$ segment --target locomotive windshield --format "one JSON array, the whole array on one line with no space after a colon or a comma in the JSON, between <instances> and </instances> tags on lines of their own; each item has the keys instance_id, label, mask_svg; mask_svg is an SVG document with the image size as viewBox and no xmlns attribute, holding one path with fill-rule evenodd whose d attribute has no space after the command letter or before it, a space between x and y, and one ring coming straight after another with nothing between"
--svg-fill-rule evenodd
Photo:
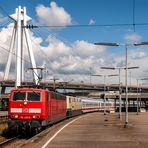
<instances>
[{"instance_id":1,"label":"locomotive windshield","mask_svg":"<svg viewBox=\"0 0 148 148\"><path fill-rule=\"evenodd\" d=\"M13 92L13 100L16 101L40 101L40 96L41 96L39 92L33 92L35 91L31 92L23 92L17 91L19 92Z\"/></svg>"},{"instance_id":2,"label":"locomotive windshield","mask_svg":"<svg viewBox=\"0 0 148 148\"><path fill-rule=\"evenodd\" d=\"M40 101L40 93L38 92L28 92L27 99L29 101Z\"/></svg>"},{"instance_id":3,"label":"locomotive windshield","mask_svg":"<svg viewBox=\"0 0 148 148\"><path fill-rule=\"evenodd\" d=\"M19 101L25 100L26 94L25 92L14 92L13 95L13 99L14 101L18 101L21 100Z\"/></svg>"}]
</instances>

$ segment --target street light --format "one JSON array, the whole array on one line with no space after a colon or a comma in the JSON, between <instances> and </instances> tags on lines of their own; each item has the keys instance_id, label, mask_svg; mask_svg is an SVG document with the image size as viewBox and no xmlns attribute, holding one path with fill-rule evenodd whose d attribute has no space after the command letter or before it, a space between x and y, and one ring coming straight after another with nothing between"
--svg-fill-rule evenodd
<instances>
[{"instance_id":1,"label":"street light","mask_svg":"<svg viewBox=\"0 0 148 148\"><path fill-rule=\"evenodd\" d=\"M106 89L106 77L118 76L118 74L105 75L101 75L98 74L94 75L91 76L95 76L104 77L104 115L106 115L106 97L105 93Z\"/></svg>"},{"instance_id":2,"label":"street light","mask_svg":"<svg viewBox=\"0 0 148 148\"><path fill-rule=\"evenodd\" d=\"M121 99L122 101L121 94L121 80L120 82L121 74L120 76L121 69L126 69L123 67L101 67L101 69L114 70L118 69L119 71L119 117L121 121L122 117L122 110ZM135 69L140 67L135 67L137 66L133 67L127 67L127 69Z\"/></svg>"},{"instance_id":3,"label":"street light","mask_svg":"<svg viewBox=\"0 0 148 148\"><path fill-rule=\"evenodd\" d=\"M142 42L138 43L126 44L113 43L99 42L97 43L93 43L96 45L112 46L125 46L125 52L126 50L125 55L125 70L126 70L125 74L125 78L126 92L126 108L125 119L125 123L124 127L127 128L128 126L128 93L127 78L127 67L128 53L127 54L128 48L127 47L132 45L136 46L143 45L148 45L148 42Z\"/></svg>"},{"instance_id":4,"label":"street light","mask_svg":"<svg viewBox=\"0 0 148 148\"><path fill-rule=\"evenodd\" d=\"M139 85L138 81L139 83L139 80L148 80L148 78L144 78L140 79L137 79L137 116L139 112L139 96L138 95Z\"/></svg>"}]
</instances>

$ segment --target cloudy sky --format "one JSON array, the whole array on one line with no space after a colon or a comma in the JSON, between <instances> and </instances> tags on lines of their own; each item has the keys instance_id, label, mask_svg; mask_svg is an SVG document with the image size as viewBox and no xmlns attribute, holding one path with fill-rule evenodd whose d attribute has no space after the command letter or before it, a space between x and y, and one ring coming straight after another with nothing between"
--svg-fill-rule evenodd
<instances>
[{"instance_id":1,"label":"cloudy sky","mask_svg":"<svg viewBox=\"0 0 148 148\"><path fill-rule=\"evenodd\" d=\"M3 77L6 63L8 56L8 52L10 45L13 27L13 21L7 17L15 12L15 8L19 5L27 7L27 13L32 19L32 21L28 23L39 26L38 27L30 30L30 36L37 65L45 67L47 71L44 71L44 79L48 80L52 78L57 78L61 81L69 81L74 78L74 82L80 83L83 81L86 83L103 83L103 77L90 77L90 74L102 74L100 75L118 74L118 70L104 70L100 69L101 66L120 67L125 67L125 46L117 47L110 47L93 45L96 42L105 42L122 43L120 44L148 41L148 16L147 14L148 0L135 0L135 6L133 10L133 0L72 0L57 0L53 1L47 0L12 0L6 0L0 2L0 27L1 25L0 34L0 72L1 80ZM128 66L139 66L139 69L131 70L129 72L129 83L136 84L136 79L141 78L148 77L148 46L128 46ZM31 76L31 72L27 69L31 67L29 60L28 53L24 42L25 64L25 79L28 80ZM15 56L16 50L14 47L11 69L9 79L15 79ZM106 81L111 84L118 84L118 78L108 77ZM124 83L125 71L122 69L121 76L122 83ZM131 24L143 24L135 26Z\"/></svg>"}]
</instances>

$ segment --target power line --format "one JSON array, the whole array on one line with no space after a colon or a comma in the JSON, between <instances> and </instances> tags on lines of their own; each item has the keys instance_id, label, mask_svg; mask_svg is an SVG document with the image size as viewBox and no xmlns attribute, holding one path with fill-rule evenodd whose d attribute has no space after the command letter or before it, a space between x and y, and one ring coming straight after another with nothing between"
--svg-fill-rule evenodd
<instances>
[{"instance_id":1,"label":"power line","mask_svg":"<svg viewBox=\"0 0 148 148\"><path fill-rule=\"evenodd\" d=\"M96 27L112 27L116 26L114 27L119 26L134 26L132 25L137 26L147 26L148 24L148 23L125 23L121 24L98 24L92 25L86 24L72 25L63 26L61 25L37 25L39 26L35 25L36 26L40 28L79 28L82 27L80 28L87 27L85 28L89 27L87 28ZM4 25L0 25L0 28L7 27ZM10 27L14 27L12 26L7 26ZM8 21L7 24L9 23Z\"/></svg>"},{"instance_id":2,"label":"power line","mask_svg":"<svg viewBox=\"0 0 148 148\"><path fill-rule=\"evenodd\" d=\"M0 45L0 49L1 48L7 52L10 53L15 56L20 58L24 61L30 63L32 63L27 60L18 56L13 52L11 52L7 49L4 47Z\"/></svg>"},{"instance_id":3,"label":"power line","mask_svg":"<svg viewBox=\"0 0 148 148\"><path fill-rule=\"evenodd\" d=\"M7 15L8 18L9 16L9 15L5 9L1 6L0 5L0 9Z\"/></svg>"},{"instance_id":4,"label":"power line","mask_svg":"<svg viewBox=\"0 0 148 148\"><path fill-rule=\"evenodd\" d=\"M117 24L96 24L92 25L86 24L72 25L63 26L61 25L38 25L38 27L43 28L76 28L79 27L77 28L82 27L103 27L118 26L134 26L132 25L137 26L139 26L148 25L148 23L135 23L135 21L133 18L133 23L129 23Z\"/></svg>"},{"instance_id":5,"label":"power line","mask_svg":"<svg viewBox=\"0 0 148 148\"><path fill-rule=\"evenodd\" d=\"M59 25L38 25L38 27L39 27L43 28L41 27L48 28L70 28L83 27L102 27L115 26L130 26L131 25L132 26L134 24L96 24L92 25L86 24L79 24L77 25L69 25L65 26Z\"/></svg>"},{"instance_id":6,"label":"power line","mask_svg":"<svg viewBox=\"0 0 148 148\"><path fill-rule=\"evenodd\" d=\"M16 57L22 58L20 59L30 64L32 63L27 60L23 58L18 56L14 53L9 51L9 50L5 48L0 45L0 49L1 48L7 52L12 54ZM37 76L38 76L36 72L35 74Z\"/></svg>"}]
</instances>

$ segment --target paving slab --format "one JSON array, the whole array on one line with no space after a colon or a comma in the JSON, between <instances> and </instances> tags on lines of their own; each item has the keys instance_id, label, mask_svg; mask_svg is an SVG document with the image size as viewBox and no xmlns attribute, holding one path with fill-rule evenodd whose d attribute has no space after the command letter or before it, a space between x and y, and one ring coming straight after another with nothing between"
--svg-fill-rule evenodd
<instances>
[{"instance_id":1,"label":"paving slab","mask_svg":"<svg viewBox=\"0 0 148 148\"><path fill-rule=\"evenodd\" d=\"M76 120L62 129L59 129L55 132L58 132L55 136L51 135L51 133L44 138L42 145L44 145L47 141L51 140L49 141L46 147L49 148L147 148L148 146L148 113L141 113L137 116L136 113L129 113L129 124L128 128L124 128L124 117L125 113L123 114L122 121L120 121L117 113L104 115L103 113L95 112L96 113L92 113L81 116Z\"/></svg>"}]
</instances>

